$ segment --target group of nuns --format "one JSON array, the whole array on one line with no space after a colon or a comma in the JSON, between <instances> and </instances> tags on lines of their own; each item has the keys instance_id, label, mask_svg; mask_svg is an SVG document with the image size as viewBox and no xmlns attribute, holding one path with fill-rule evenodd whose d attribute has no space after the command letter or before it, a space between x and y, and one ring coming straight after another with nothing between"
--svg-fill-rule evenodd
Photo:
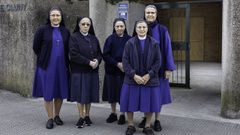
<instances>
[{"instance_id":1,"label":"group of nuns","mask_svg":"<svg viewBox=\"0 0 240 135\"><path fill-rule=\"evenodd\" d=\"M91 18L87 17L78 17L76 26L72 35L65 26L62 10L56 6L52 7L48 15L47 23L39 27L34 35L33 50L37 57L37 63L33 86L33 97L44 97L44 104L48 117L46 128L51 130L55 125L64 125L59 115L64 98L72 102L77 102L77 106L79 113L79 118L76 124L76 128L82 128L93 124L90 118L90 113L91 103L99 103L99 66L103 58L105 62L105 72L102 99L104 101L108 101L111 105L112 112L106 120L107 123L112 123L116 121L120 125L126 124L125 114L126 112L128 126L125 135L133 135L136 131L134 124L134 112L140 111L144 113L143 119L138 125L146 135L154 135L154 131L161 131L162 129L160 122L160 113L162 105L171 103L169 80L172 72L175 68L172 52L171 43L167 28L157 22L157 8L153 5L147 5L145 9L144 19L136 21L133 34L132 36L128 35L124 19L120 18L115 19L113 25L113 33L107 37L102 53L99 42L95 34ZM121 113L118 118L116 111L116 104L119 103ZM154 113L155 117L153 128L151 125L151 118Z\"/></svg>"}]
</instances>

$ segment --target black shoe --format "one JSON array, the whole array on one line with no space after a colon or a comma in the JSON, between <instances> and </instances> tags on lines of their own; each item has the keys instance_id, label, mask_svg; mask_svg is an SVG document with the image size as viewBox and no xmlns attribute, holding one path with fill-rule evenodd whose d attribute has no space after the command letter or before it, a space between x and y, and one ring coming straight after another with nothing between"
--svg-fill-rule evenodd
<instances>
[{"instance_id":1,"label":"black shoe","mask_svg":"<svg viewBox=\"0 0 240 135\"><path fill-rule=\"evenodd\" d=\"M52 129L54 127L53 120L54 119L49 119L46 124L46 128L48 129Z\"/></svg>"},{"instance_id":2,"label":"black shoe","mask_svg":"<svg viewBox=\"0 0 240 135\"><path fill-rule=\"evenodd\" d=\"M162 129L161 125L159 120L155 120L154 125L154 130L158 132L160 132Z\"/></svg>"},{"instance_id":3,"label":"black shoe","mask_svg":"<svg viewBox=\"0 0 240 135\"><path fill-rule=\"evenodd\" d=\"M153 128L146 127L148 128L144 128L143 131L143 133L147 135L154 135L154 133L152 129Z\"/></svg>"},{"instance_id":4,"label":"black shoe","mask_svg":"<svg viewBox=\"0 0 240 135\"><path fill-rule=\"evenodd\" d=\"M126 119L124 114L120 115L118 122L119 125L122 125L126 123Z\"/></svg>"},{"instance_id":5,"label":"black shoe","mask_svg":"<svg viewBox=\"0 0 240 135\"><path fill-rule=\"evenodd\" d=\"M63 122L57 114L54 118L54 122L58 125L63 125Z\"/></svg>"},{"instance_id":6,"label":"black shoe","mask_svg":"<svg viewBox=\"0 0 240 135\"><path fill-rule=\"evenodd\" d=\"M89 116L86 116L84 119L85 123L87 126L91 126L92 122Z\"/></svg>"},{"instance_id":7,"label":"black shoe","mask_svg":"<svg viewBox=\"0 0 240 135\"><path fill-rule=\"evenodd\" d=\"M84 126L84 119L83 118L79 118L79 119L76 125L77 128L83 128Z\"/></svg>"},{"instance_id":8,"label":"black shoe","mask_svg":"<svg viewBox=\"0 0 240 135\"><path fill-rule=\"evenodd\" d=\"M143 120L139 123L138 127L140 128L144 128L146 123L146 117L143 117Z\"/></svg>"},{"instance_id":9,"label":"black shoe","mask_svg":"<svg viewBox=\"0 0 240 135\"><path fill-rule=\"evenodd\" d=\"M107 123L112 123L118 120L117 118L117 114L113 113L112 112L106 120Z\"/></svg>"},{"instance_id":10,"label":"black shoe","mask_svg":"<svg viewBox=\"0 0 240 135\"><path fill-rule=\"evenodd\" d=\"M132 135L136 132L136 128L133 126L128 126L127 130L126 131L126 135Z\"/></svg>"}]
</instances>

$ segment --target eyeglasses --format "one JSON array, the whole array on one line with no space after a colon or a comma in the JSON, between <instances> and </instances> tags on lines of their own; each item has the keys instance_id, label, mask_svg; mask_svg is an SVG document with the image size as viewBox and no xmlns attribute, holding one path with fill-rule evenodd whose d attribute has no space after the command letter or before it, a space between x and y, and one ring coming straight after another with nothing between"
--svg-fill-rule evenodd
<instances>
[{"instance_id":1,"label":"eyeglasses","mask_svg":"<svg viewBox=\"0 0 240 135\"><path fill-rule=\"evenodd\" d=\"M88 23L81 23L82 26L86 26L84 25L89 26L91 25Z\"/></svg>"}]
</instances>

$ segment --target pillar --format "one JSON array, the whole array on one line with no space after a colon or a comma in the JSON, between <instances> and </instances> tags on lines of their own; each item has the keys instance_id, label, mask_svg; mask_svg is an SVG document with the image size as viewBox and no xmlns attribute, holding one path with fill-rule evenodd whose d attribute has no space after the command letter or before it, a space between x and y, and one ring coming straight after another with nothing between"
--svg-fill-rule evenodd
<instances>
[{"instance_id":1,"label":"pillar","mask_svg":"<svg viewBox=\"0 0 240 135\"><path fill-rule=\"evenodd\" d=\"M222 43L222 76L221 97L221 116L228 118L240 118L240 7L240 1L238 0L223 0L223 22Z\"/></svg>"}]
</instances>

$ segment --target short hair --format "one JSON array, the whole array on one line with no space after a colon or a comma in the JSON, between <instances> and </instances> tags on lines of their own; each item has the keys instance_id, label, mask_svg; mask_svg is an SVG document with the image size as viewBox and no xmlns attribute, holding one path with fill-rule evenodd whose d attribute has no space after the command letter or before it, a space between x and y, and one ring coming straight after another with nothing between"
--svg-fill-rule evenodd
<instances>
[{"instance_id":1,"label":"short hair","mask_svg":"<svg viewBox=\"0 0 240 135\"><path fill-rule=\"evenodd\" d=\"M154 8L156 11L157 13L157 7L154 5L148 5L145 7L145 11L147 8Z\"/></svg>"}]
</instances>

